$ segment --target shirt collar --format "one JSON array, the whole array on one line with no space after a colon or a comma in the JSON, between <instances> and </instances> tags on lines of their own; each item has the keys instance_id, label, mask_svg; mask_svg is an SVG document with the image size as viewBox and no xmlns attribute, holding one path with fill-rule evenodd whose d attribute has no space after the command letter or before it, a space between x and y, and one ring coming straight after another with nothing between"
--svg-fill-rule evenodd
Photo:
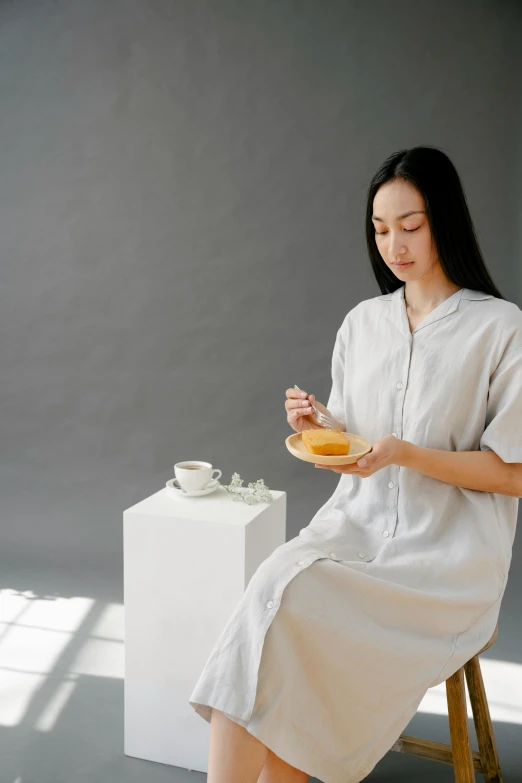
<instances>
[{"instance_id":1,"label":"shirt collar","mask_svg":"<svg viewBox=\"0 0 522 783\"><path fill-rule=\"evenodd\" d=\"M471 300L480 300L492 298L494 296L474 289L463 288L461 298ZM398 288L393 292L376 297L378 300L389 301L393 300L403 295L404 285Z\"/></svg>"},{"instance_id":2,"label":"shirt collar","mask_svg":"<svg viewBox=\"0 0 522 783\"><path fill-rule=\"evenodd\" d=\"M394 320L404 334L409 338L422 329L448 316L457 310L461 299L463 298L476 300L492 298L492 296L479 291L465 288L458 289L454 294L448 297L430 312L418 325L415 329L411 332L408 320L404 295L406 285L402 285L394 291L376 298L380 300L389 301L393 301Z\"/></svg>"}]
</instances>

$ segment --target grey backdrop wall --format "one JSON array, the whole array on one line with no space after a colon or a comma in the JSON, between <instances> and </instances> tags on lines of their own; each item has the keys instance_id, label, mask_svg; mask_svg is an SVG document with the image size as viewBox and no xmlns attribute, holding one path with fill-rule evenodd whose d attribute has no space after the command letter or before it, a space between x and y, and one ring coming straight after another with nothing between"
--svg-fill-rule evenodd
<instances>
[{"instance_id":1,"label":"grey backdrop wall","mask_svg":"<svg viewBox=\"0 0 522 783\"><path fill-rule=\"evenodd\" d=\"M165 0L22 0L0 4L0 294L2 393L1 512L0 548L4 559L76 568L81 562L105 571L121 570L122 510L162 487L178 459L203 458L222 468L226 482L236 470L246 482L263 477L271 488L288 491L288 537L294 537L331 493L338 478L294 460L286 450L285 389L295 383L326 401L330 387L330 362L335 334L346 312L360 300L379 294L366 258L363 223L366 187L377 165L393 150L422 143L439 145L452 157L462 176L485 255L498 286L507 298L522 304L520 193L520 104L518 100L520 8L513 2L436 3L282 2L169 2Z\"/></svg>"},{"instance_id":2,"label":"grey backdrop wall","mask_svg":"<svg viewBox=\"0 0 522 783\"><path fill-rule=\"evenodd\" d=\"M271 488L288 492L288 538L295 536L334 490L338 477L292 459L286 449L285 389L295 383L326 401L330 388L330 360L336 332L348 309L379 292L371 275L364 244L365 193L374 170L393 150L425 143L444 148L459 169L489 268L504 296L522 307L522 195L521 6L507 0L419 3L414 0L386 2L182 0L3 0L0 4L0 361L1 372L0 533L0 586L49 594L92 596L101 606L122 600L122 510L163 487L176 460L206 458L223 470L225 482L238 470L246 482L263 477ZM55 763L76 771L79 759L111 769L121 742L121 684L93 676L64 723L48 747L51 781L60 780ZM520 604L522 545L519 533L493 657L521 663L522 630ZM12 772L41 770L41 745L30 712L18 730L2 732L3 758L12 756ZM516 722L497 726L506 781L516 779L520 765ZM418 780L419 767L400 757L389 761L401 780ZM433 739L444 739L446 720L413 719ZM121 766L121 781L144 779L134 760ZM67 668L67 658L52 669L56 680ZM55 681L48 677L47 690L36 696L36 710ZM450 770L435 770L436 780L451 779ZM90 719L90 745L84 744L84 727Z\"/></svg>"}]
</instances>

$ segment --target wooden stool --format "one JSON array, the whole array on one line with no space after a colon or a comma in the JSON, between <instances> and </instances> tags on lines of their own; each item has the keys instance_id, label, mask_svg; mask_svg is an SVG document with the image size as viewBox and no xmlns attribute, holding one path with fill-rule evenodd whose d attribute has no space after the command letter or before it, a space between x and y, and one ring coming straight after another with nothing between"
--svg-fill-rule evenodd
<instances>
[{"instance_id":1,"label":"wooden stool","mask_svg":"<svg viewBox=\"0 0 522 783\"><path fill-rule=\"evenodd\" d=\"M454 766L455 783L475 783L475 771L483 774L486 783L502 783L501 774L497 750L478 657L483 652L493 645L497 638L498 630L497 626L490 640L477 654L446 681L446 689L451 745L405 735L401 735L391 750L438 761ZM472 750L468 727L464 677L466 679L479 748L478 752Z\"/></svg>"}]
</instances>

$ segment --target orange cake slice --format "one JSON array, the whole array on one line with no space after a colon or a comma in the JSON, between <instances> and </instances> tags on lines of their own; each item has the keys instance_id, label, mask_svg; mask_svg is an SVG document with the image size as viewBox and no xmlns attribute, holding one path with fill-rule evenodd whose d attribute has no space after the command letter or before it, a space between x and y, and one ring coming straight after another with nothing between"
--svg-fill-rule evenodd
<instances>
[{"instance_id":1,"label":"orange cake slice","mask_svg":"<svg viewBox=\"0 0 522 783\"><path fill-rule=\"evenodd\" d=\"M337 429L311 429L305 430L301 433L303 442L306 448L310 453L324 456L345 455L349 454L350 448L350 442L346 434Z\"/></svg>"}]
</instances>

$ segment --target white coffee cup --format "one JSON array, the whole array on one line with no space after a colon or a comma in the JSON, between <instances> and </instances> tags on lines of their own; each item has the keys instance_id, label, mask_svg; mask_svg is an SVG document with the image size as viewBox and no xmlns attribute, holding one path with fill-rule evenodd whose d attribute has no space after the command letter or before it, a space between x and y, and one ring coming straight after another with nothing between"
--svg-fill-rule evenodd
<instances>
[{"instance_id":1,"label":"white coffee cup","mask_svg":"<svg viewBox=\"0 0 522 783\"><path fill-rule=\"evenodd\" d=\"M177 462L174 466L175 476L182 488L187 491L196 491L204 489L211 481L219 479L222 475L222 471L218 469L213 469L212 464L208 462L192 460ZM217 473L216 477L213 473Z\"/></svg>"}]
</instances>

